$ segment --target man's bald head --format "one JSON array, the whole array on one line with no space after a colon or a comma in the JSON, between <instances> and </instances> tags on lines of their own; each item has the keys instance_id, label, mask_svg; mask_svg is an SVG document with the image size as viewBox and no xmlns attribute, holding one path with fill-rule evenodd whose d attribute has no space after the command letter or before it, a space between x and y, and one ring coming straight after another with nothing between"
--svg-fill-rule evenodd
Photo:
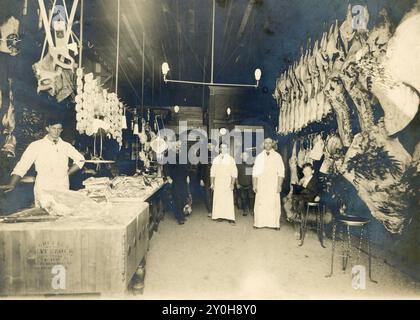
<instances>
[{"instance_id":1,"label":"man's bald head","mask_svg":"<svg viewBox=\"0 0 420 320\"><path fill-rule=\"evenodd\" d=\"M269 151L273 149L274 142L273 139L269 138L266 138L264 141L264 149L267 151Z\"/></svg>"}]
</instances>

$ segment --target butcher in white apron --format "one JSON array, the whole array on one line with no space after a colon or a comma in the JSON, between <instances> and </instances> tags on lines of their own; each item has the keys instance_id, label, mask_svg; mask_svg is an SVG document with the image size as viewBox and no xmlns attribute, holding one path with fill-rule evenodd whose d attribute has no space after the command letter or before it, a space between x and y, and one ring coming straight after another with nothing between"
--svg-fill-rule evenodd
<instances>
[{"instance_id":1,"label":"butcher in white apron","mask_svg":"<svg viewBox=\"0 0 420 320\"><path fill-rule=\"evenodd\" d=\"M273 150L273 140L269 138L264 140L264 151L256 157L253 173L253 185L256 195L254 211L254 228L263 228L265 227L279 229L280 225L281 208L280 201L280 194L285 173L283 161L279 153Z\"/></svg>"},{"instance_id":2,"label":"butcher in white apron","mask_svg":"<svg viewBox=\"0 0 420 320\"><path fill-rule=\"evenodd\" d=\"M212 216L212 220L223 219L233 222L235 221L234 201L233 193L234 187L238 172L234 158L228 154L228 148L226 144L221 144L221 152L213 161L210 172L211 182L211 187L214 191Z\"/></svg>"},{"instance_id":3,"label":"butcher in white apron","mask_svg":"<svg viewBox=\"0 0 420 320\"><path fill-rule=\"evenodd\" d=\"M84 157L70 144L62 140L60 136L63 131L61 121L56 120L48 123L46 129L48 133L44 138L34 142L29 145L23 154L12 173L11 183L5 191L6 193L13 191L21 179L34 163L37 174L34 188L35 206L39 208L39 197L41 192L52 190L64 191L69 189L69 176L73 174L82 168L84 164ZM73 164L69 169L69 159L73 160Z\"/></svg>"}]
</instances>

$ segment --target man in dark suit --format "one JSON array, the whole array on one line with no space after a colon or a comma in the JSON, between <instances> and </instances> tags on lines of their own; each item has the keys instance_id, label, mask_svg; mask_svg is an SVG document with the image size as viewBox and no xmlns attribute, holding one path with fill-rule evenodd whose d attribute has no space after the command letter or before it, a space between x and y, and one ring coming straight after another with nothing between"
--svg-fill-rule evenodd
<instances>
[{"instance_id":1,"label":"man in dark suit","mask_svg":"<svg viewBox=\"0 0 420 320\"><path fill-rule=\"evenodd\" d=\"M209 157L207 162L198 164L197 172L197 176L200 183L200 189L199 189L201 196L205 203L208 213L208 217L211 217L213 196L211 186L210 172L212 160L211 155L211 151L213 150L213 146L209 141L208 145Z\"/></svg>"},{"instance_id":2,"label":"man in dark suit","mask_svg":"<svg viewBox=\"0 0 420 320\"><path fill-rule=\"evenodd\" d=\"M238 178L236 184L237 190L239 194L239 199L240 207L243 211L243 216L247 216L249 213L253 215L254 206L255 202L255 194L253 191L252 179L252 175L253 165L248 163L249 155L247 152L243 152L241 156L243 162L237 165L238 169Z\"/></svg>"},{"instance_id":3,"label":"man in dark suit","mask_svg":"<svg viewBox=\"0 0 420 320\"><path fill-rule=\"evenodd\" d=\"M167 182L164 189L165 199L169 207L173 212L179 224L182 225L185 223L185 216L183 210L184 206L187 204L188 190L188 181L189 173L187 164L180 163L179 152L179 148L175 151L177 152L176 163L168 163L163 166L163 172Z\"/></svg>"}]
</instances>

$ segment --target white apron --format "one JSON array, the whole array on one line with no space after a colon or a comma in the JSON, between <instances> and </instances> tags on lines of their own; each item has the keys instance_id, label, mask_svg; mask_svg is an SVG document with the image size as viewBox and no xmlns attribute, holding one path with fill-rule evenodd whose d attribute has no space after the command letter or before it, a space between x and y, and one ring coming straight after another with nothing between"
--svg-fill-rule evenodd
<instances>
[{"instance_id":1,"label":"white apron","mask_svg":"<svg viewBox=\"0 0 420 320\"><path fill-rule=\"evenodd\" d=\"M224 219L234 221L235 217L233 192L231 189L232 178L237 178L237 168L234 159L228 155L219 155L214 160L211 169L211 177L215 179L214 188L212 218L213 220L220 219Z\"/></svg>"},{"instance_id":2,"label":"white apron","mask_svg":"<svg viewBox=\"0 0 420 320\"><path fill-rule=\"evenodd\" d=\"M64 175L53 175L53 176L42 174L37 174L34 187L34 193L35 207L40 207L39 201L41 196L43 192L47 192L51 190L58 191L68 191L70 187L69 184L69 178L67 174L63 176Z\"/></svg>"},{"instance_id":3,"label":"white apron","mask_svg":"<svg viewBox=\"0 0 420 320\"><path fill-rule=\"evenodd\" d=\"M269 156L267 156L265 151L257 156L253 172L253 177L257 178L257 191L254 210L254 227L261 228L267 227L272 228L280 228L281 205L280 200L280 195L277 191L279 177L284 177L284 165L281 156L272 149Z\"/></svg>"}]
</instances>

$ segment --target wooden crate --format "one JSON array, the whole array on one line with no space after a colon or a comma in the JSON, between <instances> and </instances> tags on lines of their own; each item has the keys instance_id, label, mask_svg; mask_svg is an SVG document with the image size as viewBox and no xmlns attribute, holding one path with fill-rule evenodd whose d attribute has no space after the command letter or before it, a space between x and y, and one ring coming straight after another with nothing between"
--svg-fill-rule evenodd
<instances>
[{"instance_id":1,"label":"wooden crate","mask_svg":"<svg viewBox=\"0 0 420 320\"><path fill-rule=\"evenodd\" d=\"M98 217L66 217L53 222L6 224L0 224L0 295L14 296L25 295L66 294L88 294L92 293L107 294L125 294L128 285L139 264L145 256L148 248L148 234L149 212L148 204L143 202L112 204L107 210L108 213ZM57 277L64 280L65 288L60 288L55 281ZM54 267L60 272L59 276L52 273ZM65 269L65 275L63 279L63 271Z\"/></svg>"}]
</instances>

